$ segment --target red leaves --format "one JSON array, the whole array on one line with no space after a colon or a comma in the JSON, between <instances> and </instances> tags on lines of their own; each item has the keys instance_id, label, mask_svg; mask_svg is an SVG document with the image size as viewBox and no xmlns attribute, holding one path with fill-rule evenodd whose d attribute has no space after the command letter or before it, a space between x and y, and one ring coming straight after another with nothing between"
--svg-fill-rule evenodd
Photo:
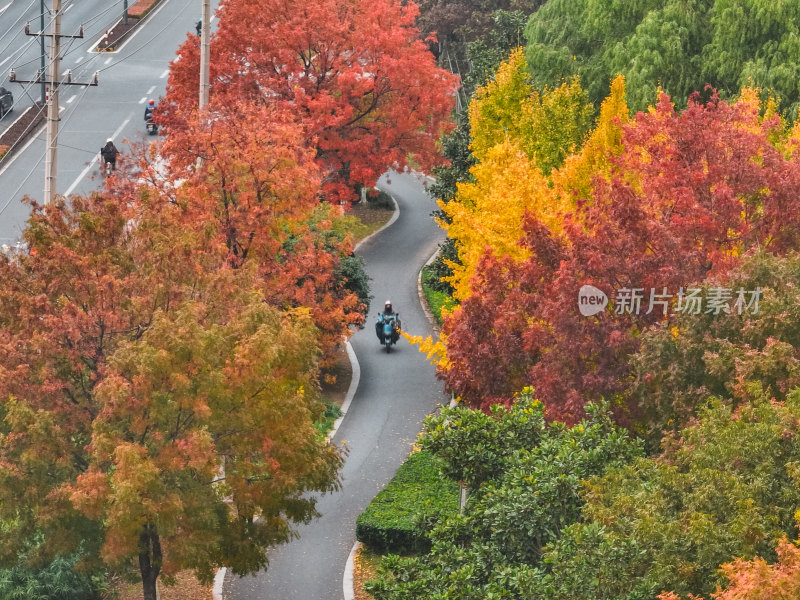
<instances>
[{"instance_id":1,"label":"red leaves","mask_svg":"<svg viewBox=\"0 0 800 600\"><path fill-rule=\"evenodd\" d=\"M302 5L286 0L240 0L223 4L219 12L220 23L211 45L211 111L239 101L272 106L290 113L303 125L306 146L314 149L317 161L325 172L325 194L330 199L352 200L354 183L372 184L392 165L404 167L411 153L423 169L440 159L435 147L441 130L447 128L456 78L438 67L414 27L416 4L403 5L396 0L324 0ZM161 120L171 135L183 132L197 106L197 75L199 58L196 37L183 44L180 61L173 64Z\"/></svg>"},{"instance_id":2,"label":"red leaves","mask_svg":"<svg viewBox=\"0 0 800 600\"><path fill-rule=\"evenodd\" d=\"M743 251L762 244L779 253L797 245L800 228L800 207L792 190L800 188L800 171L796 160L787 160L769 141L775 123L761 123L747 100L730 105L714 97L704 105L694 98L683 113L676 114L665 95L652 114L639 113L624 130L622 155L615 159L615 174L610 181L597 177L592 186L592 199L564 218L565 241L552 238L544 225L530 218L525 221L522 243L531 250L531 258L518 266L487 253L472 284L472 294L444 324L451 367L439 373L448 387L474 405L482 405L486 397L509 396L526 385L532 385L553 418L573 421L581 416L585 401L602 396L621 399L628 385L628 356L637 349L640 330L663 318L661 309L645 315L651 289L676 293L682 287L731 268ZM583 317L577 310L577 292L583 284L592 284L605 292L613 305L595 317ZM613 307L616 291L625 288L643 288L646 294L639 314L616 314Z\"/></svg>"}]
</instances>

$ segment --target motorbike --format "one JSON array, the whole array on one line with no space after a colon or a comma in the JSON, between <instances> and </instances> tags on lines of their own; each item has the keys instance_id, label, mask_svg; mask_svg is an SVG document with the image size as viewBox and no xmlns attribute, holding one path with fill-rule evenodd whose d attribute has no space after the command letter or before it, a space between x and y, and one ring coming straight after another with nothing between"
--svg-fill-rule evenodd
<instances>
[{"instance_id":1,"label":"motorbike","mask_svg":"<svg viewBox=\"0 0 800 600\"><path fill-rule=\"evenodd\" d=\"M146 120L146 130L149 135L156 135L158 131L158 127L156 123L152 120L148 120L147 122Z\"/></svg>"},{"instance_id":2,"label":"motorbike","mask_svg":"<svg viewBox=\"0 0 800 600\"><path fill-rule=\"evenodd\" d=\"M376 323L376 333L382 346L384 347L387 353L389 353L392 345L396 344L399 338L399 331L400 323L398 314L390 315L383 313L378 315L378 319Z\"/></svg>"},{"instance_id":3,"label":"motorbike","mask_svg":"<svg viewBox=\"0 0 800 600\"><path fill-rule=\"evenodd\" d=\"M107 177L111 176L113 170L111 162L104 159L103 160L103 172L106 177Z\"/></svg>"}]
</instances>

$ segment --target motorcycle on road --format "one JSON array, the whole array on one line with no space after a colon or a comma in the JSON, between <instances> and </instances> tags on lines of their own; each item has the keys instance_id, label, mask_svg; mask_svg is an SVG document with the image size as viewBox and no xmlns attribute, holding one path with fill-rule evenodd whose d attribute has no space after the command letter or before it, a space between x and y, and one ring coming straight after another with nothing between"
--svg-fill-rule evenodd
<instances>
[{"instance_id":1,"label":"motorcycle on road","mask_svg":"<svg viewBox=\"0 0 800 600\"><path fill-rule=\"evenodd\" d=\"M380 313L375 325L377 336L381 344L385 349L388 354L391 350L391 346L397 343L399 339L400 321L399 314L395 313L392 314Z\"/></svg>"}]
</instances>

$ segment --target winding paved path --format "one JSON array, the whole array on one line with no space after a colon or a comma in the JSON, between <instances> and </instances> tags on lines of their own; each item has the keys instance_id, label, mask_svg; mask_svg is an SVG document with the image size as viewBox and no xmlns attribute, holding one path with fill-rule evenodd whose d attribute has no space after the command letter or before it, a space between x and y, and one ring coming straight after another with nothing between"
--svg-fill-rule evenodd
<instances>
[{"instance_id":1,"label":"winding paved path","mask_svg":"<svg viewBox=\"0 0 800 600\"><path fill-rule=\"evenodd\" d=\"M420 306L417 293L417 276L421 267L435 250L444 235L429 215L437 207L426 193L419 178L410 174L392 174L381 179L379 186L394 195L401 211L394 225L364 243L356 253L364 257L372 283L373 302L366 328L354 334L351 342L361 367L361 378L355 397L333 441L336 445L345 440L350 452L343 469L343 488L338 492L322 496L317 504L321 517L298 529L301 538L272 551L268 570L241 579L228 573L223 586L223 597L229 600L337 600L342 598L342 576L347 558L354 541L355 519L391 478L409 453L425 416L438 404L446 401L432 367L421 353L402 339L388 356L380 347L373 328L375 316L388 297L400 314L404 329L413 334L430 334L430 325Z\"/></svg>"}]
</instances>

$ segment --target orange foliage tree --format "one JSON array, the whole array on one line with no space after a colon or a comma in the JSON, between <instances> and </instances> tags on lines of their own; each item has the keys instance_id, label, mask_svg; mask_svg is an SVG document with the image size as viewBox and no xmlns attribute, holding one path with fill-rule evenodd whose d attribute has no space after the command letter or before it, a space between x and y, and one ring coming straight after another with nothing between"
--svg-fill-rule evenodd
<instances>
[{"instance_id":1,"label":"orange foliage tree","mask_svg":"<svg viewBox=\"0 0 800 600\"><path fill-rule=\"evenodd\" d=\"M224 246L229 264L238 269L250 261L257 265L261 293L274 306L308 306L321 333L325 365L332 359L333 350L350 334L349 325L362 323L366 307L348 281L337 276L342 259L352 252L352 239L333 235L332 227L339 214L338 207L321 208L318 196L322 175L314 159L314 151L303 144L304 130L286 111L276 107L237 102L208 113L209 120L195 120L186 124L185 134L168 138L161 149L162 156L169 157L171 178L183 181L175 192L175 202L181 209L182 228L213 230L216 242ZM154 166L144 164L145 172L152 175ZM192 140L190 147L185 144L186 138Z\"/></svg>"},{"instance_id":2,"label":"orange foliage tree","mask_svg":"<svg viewBox=\"0 0 800 600\"><path fill-rule=\"evenodd\" d=\"M710 596L716 600L786 600L800 597L800 548L790 542L784 537L778 543L777 551L779 562L771 565L758 556L752 560L737 559L721 566L720 571L728 580L729 584ZM680 600L680 596L672 592L660 594L659 600ZM699 596L689 595L689 600L703 600Z\"/></svg>"},{"instance_id":3,"label":"orange foliage tree","mask_svg":"<svg viewBox=\"0 0 800 600\"><path fill-rule=\"evenodd\" d=\"M184 228L184 209L145 186L121 187L115 193L36 208L24 236L31 252L0 259L0 516L0 563L13 564L21 554L34 563L80 551L86 564L105 564L122 571L138 563L146 600L155 598L155 578L190 567L206 582L217 566L228 564L238 572L250 572L266 565L266 548L291 537L290 521L304 521L314 516L314 499L304 493L335 488L341 457L316 431L312 421L321 414L317 383L318 333L307 309L274 308L264 301L255 262L232 269L226 247L206 227Z\"/></svg>"},{"instance_id":4,"label":"orange foliage tree","mask_svg":"<svg viewBox=\"0 0 800 600\"><path fill-rule=\"evenodd\" d=\"M563 217L563 237L555 234L538 215L529 214L520 243L528 252L528 258L518 262L487 249L471 281L471 294L443 323L447 352L439 372L447 386L471 404L487 406L496 398L511 398L514 391L531 384L553 418L573 421L580 418L586 400L603 396L616 398L622 413L626 408L624 394L630 374L627 359L638 347L640 330L665 316L660 308L648 311L649 292L677 294L680 289L714 274L724 275L746 251L760 246L778 255L799 246L800 213L792 190L800 181L800 163L771 142L780 128L777 118L760 119L758 104L747 95L732 105L713 97L704 103L695 95L684 112L677 112L665 95L651 114L640 113L623 128L622 153L607 159L613 168L609 176L593 178L590 198L578 198L575 211ZM610 300L610 308L595 316L585 317L578 311L578 290L586 283L602 289ZM615 292L624 288L645 290L641 311L626 310Z\"/></svg>"}]
</instances>

